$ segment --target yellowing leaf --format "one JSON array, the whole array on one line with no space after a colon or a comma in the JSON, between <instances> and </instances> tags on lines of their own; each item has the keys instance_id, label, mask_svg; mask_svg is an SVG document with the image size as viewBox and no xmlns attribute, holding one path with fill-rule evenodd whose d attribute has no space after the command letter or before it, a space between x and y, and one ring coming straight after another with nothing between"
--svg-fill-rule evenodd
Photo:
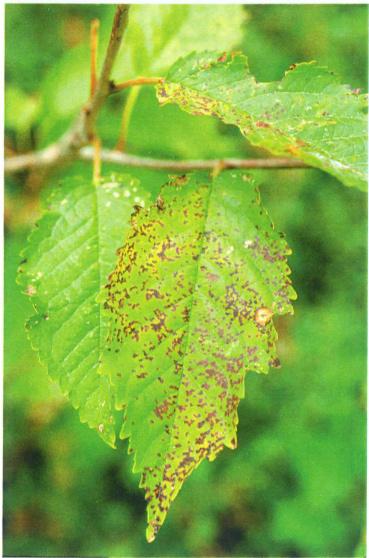
<instances>
[{"instance_id":1,"label":"yellowing leaf","mask_svg":"<svg viewBox=\"0 0 369 558\"><path fill-rule=\"evenodd\" d=\"M205 457L211 461L224 446L234 449L236 445L237 406L244 393L244 376L247 369L267 373L268 367L278 365L275 344L277 336L271 318L292 311L290 300L296 296L290 282L286 256L289 252L285 242L275 230L262 206L252 178L240 172L225 172L213 180L199 173L175 179L163 188L156 204L146 210L139 210L132 218L131 230L119 255L119 260L106 288L106 307L112 317L111 345L103 360L103 371L110 374L119 407L126 407L121 437L130 437L130 451L134 452L134 470L142 473L141 481L148 503L148 541L153 540L184 481Z\"/></svg>"}]
</instances>

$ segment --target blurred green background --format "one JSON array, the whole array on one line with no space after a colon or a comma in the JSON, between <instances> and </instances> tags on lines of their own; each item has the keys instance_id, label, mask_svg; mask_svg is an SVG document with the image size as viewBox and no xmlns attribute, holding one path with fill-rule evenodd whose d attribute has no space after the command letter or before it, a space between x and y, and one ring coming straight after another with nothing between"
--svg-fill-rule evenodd
<instances>
[{"instance_id":1,"label":"blurred green background","mask_svg":"<svg viewBox=\"0 0 369 558\"><path fill-rule=\"evenodd\" d=\"M31 226L39 214L39 200L62 178L78 174L91 178L91 165L78 162L53 174L34 170L7 177L5 193L5 254L4 555L12 556L364 556L365 474L366 340L366 195L342 186L335 179L316 170L260 171L263 200L278 229L285 232L294 254L289 259L298 296L294 317L279 319L281 369L262 377L250 372L246 379L246 399L240 403L239 446L235 452L224 450L214 463L203 463L184 486L154 544L145 543L145 503L123 441L114 452L84 425L47 377L26 339L23 324L33 308L14 282L20 253ZM62 133L87 95L89 21L100 18L102 49L110 26L114 7L109 5L12 5L6 6L6 83L5 154L29 151L48 144ZM338 74L354 88L367 86L367 5L249 5L243 8L243 20L235 47L248 54L251 70L259 80L279 79L291 63L315 59ZM191 117L174 106L158 108L152 89L141 90L132 115L127 142L128 151L151 156L184 157L250 156L256 154L238 132L206 117ZM98 123L104 146L113 147L117 140L125 95L110 99ZM130 170L155 194L166 179L165 173ZM104 172L125 170L104 164Z\"/></svg>"}]
</instances>

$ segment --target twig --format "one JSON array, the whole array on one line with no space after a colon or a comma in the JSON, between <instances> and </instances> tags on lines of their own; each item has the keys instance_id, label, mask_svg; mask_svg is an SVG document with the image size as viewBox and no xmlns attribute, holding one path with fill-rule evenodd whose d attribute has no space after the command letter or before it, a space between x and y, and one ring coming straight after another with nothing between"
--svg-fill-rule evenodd
<instances>
[{"instance_id":1,"label":"twig","mask_svg":"<svg viewBox=\"0 0 369 558\"><path fill-rule=\"evenodd\" d=\"M32 152L20 155L5 158L4 165L4 169L5 173L11 173L20 172L35 167L51 167L70 159L71 160L77 156L78 156L78 149L71 149L70 142L72 135L69 131L57 142L37 152Z\"/></svg>"},{"instance_id":2,"label":"twig","mask_svg":"<svg viewBox=\"0 0 369 558\"><path fill-rule=\"evenodd\" d=\"M99 138L100 137L95 136L93 140L93 147L92 145L93 155L92 159L93 163L93 182L95 185L98 184L101 174L101 142Z\"/></svg>"},{"instance_id":3,"label":"twig","mask_svg":"<svg viewBox=\"0 0 369 558\"><path fill-rule=\"evenodd\" d=\"M207 160L165 160L143 157L112 150L102 149L100 155L103 162L126 166L138 167L162 170L182 171L199 170L212 170L218 167L226 168L255 169L276 169L299 168L309 168L309 166L298 160L286 158L243 159L231 158ZM26 154L9 158L5 160L4 168L6 173L10 173L15 172L36 166L49 166L48 156L53 159L54 155L50 147L42 152ZM93 149L90 147L84 147L75 153L76 158L87 161L93 160Z\"/></svg>"},{"instance_id":4,"label":"twig","mask_svg":"<svg viewBox=\"0 0 369 558\"><path fill-rule=\"evenodd\" d=\"M110 88L110 93L112 94L134 86L151 85L159 84L158 83L164 79L161 77L138 77L133 79L128 80L119 84L111 83Z\"/></svg>"},{"instance_id":5,"label":"twig","mask_svg":"<svg viewBox=\"0 0 369 558\"><path fill-rule=\"evenodd\" d=\"M97 85L97 54L99 34L99 20L96 19L92 21L90 29L90 48L91 52L90 87L90 96L93 97L96 91ZM94 150L93 163L93 183L98 184L101 174L101 158L100 154L101 150L101 143L94 126L92 145Z\"/></svg>"},{"instance_id":6,"label":"twig","mask_svg":"<svg viewBox=\"0 0 369 558\"><path fill-rule=\"evenodd\" d=\"M94 148L84 146L89 143L94 141L94 128L98 113L106 98L111 94L133 86L158 83L162 78L156 77L148 78L140 77L118 84L109 81L111 71L123 37L128 21L129 5L118 5L115 16L109 43L99 81L96 84L94 93L68 131L55 143L40 151L6 158L4 164L5 173L13 173L36 167L52 167L70 160L79 159L89 161L94 160ZM172 171L209 170L226 168L259 169L305 168L309 166L298 160L287 158L250 159L240 159L232 158L209 160L164 160L142 157L111 150L100 150L101 161L120 165Z\"/></svg>"},{"instance_id":7,"label":"twig","mask_svg":"<svg viewBox=\"0 0 369 558\"><path fill-rule=\"evenodd\" d=\"M97 115L104 102L110 93L111 85L109 78L118 52L122 41L123 35L128 23L128 17L129 5L123 5L121 4L117 6L109 43L97 88L93 97L85 109L86 115L86 130L88 135L91 130L96 120Z\"/></svg>"},{"instance_id":8,"label":"twig","mask_svg":"<svg viewBox=\"0 0 369 558\"><path fill-rule=\"evenodd\" d=\"M90 32L90 48L91 54L90 77L90 97L94 97L93 96L96 90L97 80L97 59L98 41L99 35L98 37L99 27L100 23L98 19L94 19L91 23Z\"/></svg>"},{"instance_id":9,"label":"twig","mask_svg":"<svg viewBox=\"0 0 369 558\"><path fill-rule=\"evenodd\" d=\"M184 171L197 170L212 170L216 168L265 169L269 169L310 168L310 166L297 159L283 158L275 158L243 159L233 158L202 160L166 160L142 157L113 150L103 149L100 155L103 162L126 166L139 167L160 170ZM5 159L4 169L6 173L12 173L21 171L36 166L49 166L54 157L54 153L50 147L40 152L16 156ZM89 147L85 147L75 152L75 158L86 161L93 161L93 150Z\"/></svg>"},{"instance_id":10,"label":"twig","mask_svg":"<svg viewBox=\"0 0 369 558\"><path fill-rule=\"evenodd\" d=\"M5 172L15 172L27 169L35 166L48 167L56 166L78 157L78 150L83 146L91 142L94 136L94 128L99 111L110 92L111 85L109 80L115 59L122 41L123 35L128 23L128 17L129 5L118 5L116 10L109 43L100 77L95 90L94 94L83 108L69 129L57 142L38 152L7 158L4 165Z\"/></svg>"},{"instance_id":11,"label":"twig","mask_svg":"<svg viewBox=\"0 0 369 558\"><path fill-rule=\"evenodd\" d=\"M142 157L113 150L102 149L101 154L101 160L105 162L125 166L139 167L160 170L182 171L224 169L236 168L245 169L277 169L300 168L308 168L308 165L298 160L286 158L242 159L233 158L200 160L166 160ZM82 160L89 161L93 158L93 150L89 147L83 147L78 154L78 158Z\"/></svg>"}]
</instances>

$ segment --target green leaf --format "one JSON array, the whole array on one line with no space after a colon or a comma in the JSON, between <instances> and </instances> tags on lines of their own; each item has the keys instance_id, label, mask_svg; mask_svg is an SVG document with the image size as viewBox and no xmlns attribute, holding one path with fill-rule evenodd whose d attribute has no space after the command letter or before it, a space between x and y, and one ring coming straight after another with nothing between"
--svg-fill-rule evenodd
<instances>
[{"instance_id":1,"label":"green leaf","mask_svg":"<svg viewBox=\"0 0 369 558\"><path fill-rule=\"evenodd\" d=\"M242 55L230 56L224 54L207 52L200 54L194 53L174 64L163 83L157 89L159 102L164 103L175 102L183 109L194 114L212 114L227 123L236 125L252 144L266 149L275 155L293 157L331 174L348 186L355 186L363 190L367 188L367 121L364 112L366 98L345 85L340 85L336 76L313 62L295 65L288 71L280 82L258 83L249 71L246 57Z\"/></svg>"},{"instance_id":2,"label":"green leaf","mask_svg":"<svg viewBox=\"0 0 369 558\"><path fill-rule=\"evenodd\" d=\"M40 86L40 91L42 106L42 111L40 117L40 133L43 146L52 141L57 140L60 136L70 125L71 117L76 115L80 109L88 99L89 91L90 68L88 63L89 55L89 51L87 46L83 44L66 51L60 59L54 64L50 68L45 78Z\"/></svg>"},{"instance_id":3,"label":"green leaf","mask_svg":"<svg viewBox=\"0 0 369 558\"><path fill-rule=\"evenodd\" d=\"M200 50L221 48L228 51L241 42L247 14L242 6L206 5L131 5L128 25L120 52L114 65L112 77L117 82L143 75L163 75L179 56L185 56L194 49ZM71 119L88 99L90 73L89 50L86 43L68 50L52 65L41 85L41 96L42 112L40 120L43 145L55 140L65 131ZM101 21L98 60L103 61L109 39L114 13L114 6L105 6L106 10L97 14Z\"/></svg>"},{"instance_id":4,"label":"green leaf","mask_svg":"<svg viewBox=\"0 0 369 558\"><path fill-rule=\"evenodd\" d=\"M141 482L148 501L148 541L153 540L183 482L205 457L212 461L223 446L236 448L237 405L244 394L244 376L246 369L267 372L269 366L278 366L275 345L277 336L270 316L292 312L290 301L295 295L290 282L286 256L289 252L285 242L274 228L261 204L253 179L239 172L227 172L212 181L200 173L175 179L163 188L156 204L147 210L140 210L132 218L132 228L120 253L117 269L109 276L105 306L113 314L110 349L103 358L102 370L111 375L119 407L126 407L121 437L130 437L130 452L135 451L134 470L142 473Z\"/></svg>"},{"instance_id":5,"label":"green leaf","mask_svg":"<svg viewBox=\"0 0 369 558\"><path fill-rule=\"evenodd\" d=\"M153 157L182 158L186 159L217 158L244 156L244 148L242 138L237 134L227 134L221 129L226 127L217 120L209 116L197 117L181 111L179 107L173 104L158 109L157 99L153 88L142 88L138 101L135 105L129 128L128 143L128 151L144 155L148 153ZM158 142L158 130L160 130L160 142ZM151 126L146 125L149 117ZM145 134L141 133L144 128Z\"/></svg>"},{"instance_id":6,"label":"green leaf","mask_svg":"<svg viewBox=\"0 0 369 558\"><path fill-rule=\"evenodd\" d=\"M121 244L129 225L129 218L135 203L144 205L144 198L136 180L129 176L125 175L119 178L114 177L96 186L81 180L72 181L53 192L48 202L48 208L29 238L28 244L22 255L24 259L19 270L18 280L32 300L35 312L27 324L32 345L38 351L41 362L47 365L50 376L59 383L63 394L68 396L73 406L79 410L81 421L96 429L104 440L114 447L115 441L113 394L108 378L99 375L98 366L103 346L107 336L107 322L96 299L98 294L115 262L117 247Z\"/></svg>"},{"instance_id":7,"label":"green leaf","mask_svg":"<svg viewBox=\"0 0 369 558\"><path fill-rule=\"evenodd\" d=\"M8 84L5 91L5 124L6 128L15 130L21 134L26 133L35 121L39 110L39 103L37 98L27 94L19 88Z\"/></svg>"},{"instance_id":8,"label":"green leaf","mask_svg":"<svg viewBox=\"0 0 369 558\"><path fill-rule=\"evenodd\" d=\"M183 56L195 50L213 49L217 48L228 50L241 42L243 35L243 27L247 17L247 13L241 5L195 5L187 4L167 5L163 4L141 5L137 4L130 7L129 22L122 46L120 58L117 62L114 73L119 79L127 75L127 71L133 75L146 74L163 74L179 56Z\"/></svg>"}]
</instances>

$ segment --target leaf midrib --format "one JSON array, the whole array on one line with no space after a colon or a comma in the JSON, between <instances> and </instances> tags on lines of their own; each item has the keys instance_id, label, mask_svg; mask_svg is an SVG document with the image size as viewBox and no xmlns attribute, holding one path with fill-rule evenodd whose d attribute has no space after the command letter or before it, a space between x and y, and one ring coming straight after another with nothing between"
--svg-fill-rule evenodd
<instances>
[{"instance_id":1,"label":"leaf midrib","mask_svg":"<svg viewBox=\"0 0 369 558\"><path fill-rule=\"evenodd\" d=\"M200 264L203 254L203 249L205 241L205 234L208 220L211 196L213 192L213 187L214 181L212 180L209 184L206 205L204 209L205 212L204 223L201 233L201 247L199 253L199 257L197 258L194 273L194 279L193 283L194 287L192 295L190 297L189 318L186 337L184 343L184 349L182 359L182 367L178 393L177 391L175 410L171 422L171 432L164 459L161 465L161 467L166 465L168 453L172 450L173 444L173 438L174 426L176 422L178 410L178 405L177 403L180 395L184 373L184 362L186 359L192 328L193 314L193 310L197 293L197 288L199 276ZM224 427L224 420L223 425Z\"/></svg>"}]
</instances>

